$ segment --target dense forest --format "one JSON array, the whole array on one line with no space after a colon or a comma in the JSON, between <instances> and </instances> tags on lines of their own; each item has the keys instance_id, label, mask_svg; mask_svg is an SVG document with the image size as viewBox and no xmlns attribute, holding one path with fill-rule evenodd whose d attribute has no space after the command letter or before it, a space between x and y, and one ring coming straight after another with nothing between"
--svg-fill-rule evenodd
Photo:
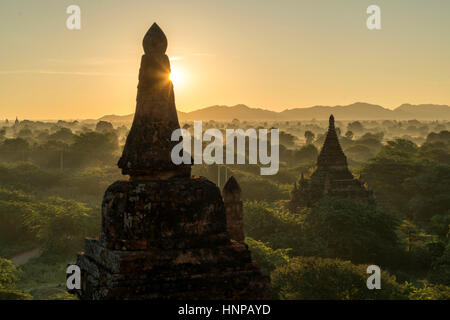
<instances>
[{"instance_id":1,"label":"dense forest","mask_svg":"<svg viewBox=\"0 0 450 320\"><path fill-rule=\"evenodd\" d=\"M263 272L271 276L274 299L450 299L450 247L449 242L450 202L450 123L445 121L374 121L337 121L336 126L342 148L347 156L350 169L373 190L377 205L364 205L349 199L324 198L314 207L295 214L289 212L287 206L293 186L302 173L307 176L313 172L318 154L323 143L328 123L324 121L249 122L235 119L230 122L204 121L202 129L215 128L280 128L280 168L277 175L261 177L258 165L193 165L193 174L205 176L222 187L227 177L234 175L243 191L246 242ZM0 299L72 299L65 291L65 268L83 248L83 239L99 234L101 217L100 206L104 191L115 180L123 179L117 164L131 123L80 121L37 122L24 120L0 122ZM366 267L373 263L382 268L382 290L366 290ZM17 255L38 248L40 255L18 265L12 262ZM180 126L192 131L192 122L183 122Z\"/></svg>"}]
</instances>

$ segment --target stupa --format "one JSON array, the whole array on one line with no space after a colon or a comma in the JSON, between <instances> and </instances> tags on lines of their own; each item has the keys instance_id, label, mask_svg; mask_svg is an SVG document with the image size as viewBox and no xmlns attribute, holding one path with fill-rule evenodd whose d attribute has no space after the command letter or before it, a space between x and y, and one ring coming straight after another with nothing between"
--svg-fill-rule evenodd
<instances>
[{"instance_id":1,"label":"stupa","mask_svg":"<svg viewBox=\"0 0 450 320\"><path fill-rule=\"evenodd\" d=\"M347 159L340 145L338 137L335 129L334 116L330 114L329 121L329 128L322 148L318 157L315 171L311 175L310 179L306 179L302 173L299 183L295 183L291 195L291 200L289 206L291 212L296 212L306 207L311 207L318 203L324 196L332 197L347 198L360 202L370 204L375 204L375 199L373 193L364 182L354 177L348 168Z\"/></svg>"},{"instance_id":2,"label":"stupa","mask_svg":"<svg viewBox=\"0 0 450 320\"><path fill-rule=\"evenodd\" d=\"M240 242L244 242L244 238L243 215L243 204L241 200L241 189L238 183L232 175L228 180L224 186L222 193L225 208L227 223L227 229L230 236L233 240Z\"/></svg>"},{"instance_id":3,"label":"stupa","mask_svg":"<svg viewBox=\"0 0 450 320\"><path fill-rule=\"evenodd\" d=\"M124 174L130 176L129 180L117 181L107 188L102 202L102 230L98 239L85 239L85 252L78 254L77 263L81 270L81 289L73 291L81 299L261 299L270 298L270 285L269 278L261 274L257 264L252 262L250 253L245 243L231 240L227 228L225 207L219 188L206 178L190 176L190 164L175 165L171 160L170 153L175 143L170 140L173 131L179 127L175 104L173 86L169 79L170 63L166 54L167 38L155 22L143 39L144 54L140 66L136 111L131 129L118 165Z\"/></svg>"}]
</instances>

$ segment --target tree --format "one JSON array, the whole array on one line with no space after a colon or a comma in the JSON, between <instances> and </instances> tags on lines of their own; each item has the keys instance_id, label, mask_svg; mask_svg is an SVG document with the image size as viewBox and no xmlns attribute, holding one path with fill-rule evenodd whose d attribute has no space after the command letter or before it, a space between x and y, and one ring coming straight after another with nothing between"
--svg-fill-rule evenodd
<instances>
[{"instance_id":1,"label":"tree","mask_svg":"<svg viewBox=\"0 0 450 320\"><path fill-rule=\"evenodd\" d=\"M7 139L3 141L0 145L0 158L4 161L9 161L13 162L18 161L24 161L27 159L29 151L30 151L30 147L29 143L25 140L21 138L17 138L15 139Z\"/></svg>"},{"instance_id":2,"label":"tree","mask_svg":"<svg viewBox=\"0 0 450 320\"><path fill-rule=\"evenodd\" d=\"M294 146L296 137L290 134L283 131L280 131L279 136L279 141L280 145L283 145L288 148Z\"/></svg>"},{"instance_id":3,"label":"tree","mask_svg":"<svg viewBox=\"0 0 450 320\"><path fill-rule=\"evenodd\" d=\"M364 129L363 125L358 121L353 121L355 122L350 122L347 126L347 131L350 131L358 133L362 132Z\"/></svg>"},{"instance_id":4,"label":"tree","mask_svg":"<svg viewBox=\"0 0 450 320\"><path fill-rule=\"evenodd\" d=\"M325 198L307 215L305 222L305 228L304 232L316 237L323 239L327 244L329 256L334 258L349 259L354 262L359 263L388 263L389 255L397 249L397 240L396 230L399 224L399 220L392 215L372 205L366 205L349 199Z\"/></svg>"},{"instance_id":5,"label":"tree","mask_svg":"<svg viewBox=\"0 0 450 320\"><path fill-rule=\"evenodd\" d=\"M112 131L114 130L113 126L110 122L104 121L99 121L96 125L96 129L94 129L98 132L107 132Z\"/></svg>"},{"instance_id":6,"label":"tree","mask_svg":"<svg viewBox=\"0 0 450 320\"><path fill-rule=\"evenodd\" d=\"M68 161L70 160L69 164L74 166L93 165L98 164L113 163L117 161L116 158L119 156L115 154L119 148L117 135L113 132L106 132L102 133L96 132L87 132L75 137L75 142L70 147Z\"/></svg>"},{"instance_id":7,"label":"tree","mask_svg":"<svg viewBox=\"0 0 450 320\"><path fill-rule=\"evenodd\" d=\"M345 151L346 155L353 160L360 161L366 161L372 157L374 156L374 152L372 152L370 148L364 145L358 144L357 144L345 149Z\"/></svg>"},{"instance_id":8,"label":"tree","mask_svg":"<svg viewBox=\"0 0 450 320\"><path fill-rule=\"evenodd\" d=\"M4 139L6 134L6 130L4 126L1 130L0 128L0 139Z\"/></svg>"},{"instance_id":9,"label":"tree","mask_svg":"<svg viewBox=\"0 0 450 320\"><path fill-rule=\"evenodd\" d=\"M60 141L67 143L71 143L74 141L75 137L75 136L69 128L61 127L54 133L48 136L48 138L49 140Z\"/></svg>"},{"instance_id":10,"label":"tree","mask_svg":"<svg viewBox=\"0 0 450 320\"><path fill-rule=\"evenodd\" d=\"M363 165L361 169L361 173L371 188L373 188L378 200L385 204L389 208L403 214L408 215L408 204L411 194L405 188L404 180L419 174L424 168L424 164L417 160L415 155L416 145L410 141L398 139L394 141L388 141L387 145L383 146L376 156Z\"/></svg>"},{"instance_id":11,"label":"tree","mask_svg":"<svg viewBox=\"0 0 450 320\"><path fill-rule=\"evenodd\" d=\"M264 242L255 240L251 237L247 237L244 242L248 245L252 255L252 260L258 262L260 266L261 272L268 275L276 268L289 262L289 253L290 249L273 249L265 244Z\"/></svg>"},{"instance_id":12,"label":"tree","mask_svg":"<svg viewBox=\"0 0 450 320\"><path fill-rule=\"evenodd\" d=\"M308 144L301 147L301 148L294 151L294 163L296 164L313 162L317 160L318 152L317 148L312 144Z\"/></svg>"},{"instance_id":13,"label":"tree","mask_svg":"<svg viewBox=\"0 0 450 320\"><path fill-rule=\"evenodd\" d=\"M273 208L268 203L260 201L253 201L244 203L244 225L245 235L256 240L260 240L274 249L283 249L290 248L297 249L302 247L302 241L301 222L299 218L280 208Z\"/></svg>"},{"instance_id":14,"label":"tree","mask_svg":"<svg viewBox=\"0 0 450 320\"><path fill-rule=\"evenodd\" d=\"M71 200L67 200L53 196L46 201L36 202L26 216L25 223L29 228L35 232L38 238L44 245L47 250L54 252L61 252L66 250L80 247L85 237L95 234L98 226L96 217L90 214L90 209L83 203Z\"/></svg>"},{"instance_id":15,"label":"tree","mask_svg":"<svg viewBox=\"0 0 450 320\"><path fill-rule=\"evenodd\" d=\"M349 140L352 140L354 135L352 131L351 132L350 130L346 132L345 135Z\"/></svg>"},{"instance_id":16,"label":"tree","mask_svg":"<svg viewBox=\"0 0 450 320\"><path fill-rule=\"evenodd\" d=\"M413 212L413 217L416 221L428 224L434 215L444 215L449 212L450 198L450 193L446 191L450 182L450 166L446 165L437 165L435 166L424 167L423 171L405 180L404 184L405 190L411 196L408 205L409 209Z\"/></svg>"},{"instance_id":17,"label":"tree","mask_svg":"<svg viewBox=\"0 0 450 320\"><path fill-rule=\"evenodd\" d=\"M388 273L383 271L381 275L382 283L382 290L368 290L366 283L368 277L367 271L367 265L355 265L347 261L309 257L298 257L292 259L286 264L279 267L272 272L271 277L272 289L275 297L284 300L333 300L398 299L406 299L407 297L401 285L396 282L395 278Z\"/></svg>"},{"instance_id":18,"label":"tree","mask_svg":"<svg viewBox=\"0 0 450 320\"><path fill-rule=\"evenodd\" d=\"M306 130L304 135L306 140L306 144L311 144L313 142L315 135L314 133L308 130Z\"/></svg>"},{"instance_id":19,"label":"tree","mask_svg":"<svg viewBox=\"0 0 450 320\"><path fill-rule=\"evenodd\" d=\"M12 190L4 188L0 188L0 245L9 245L13 243L19 243L30 239L34 239L24 226L24 215L28 212L30 205L35 198L20 191Z\"/></svg>"},{"instance_id":20,"label":"tree","mask_svg":"<svg viewBox=\"0 0 450 320\"><path fill-rule=\"evenodd\" d=\"M12 262L6 259L0 258L0 300L26 300L31 299L31 296L16 289L16 283L18 279L18 274L19 272Z\"/></svg>"},{"instance_id":21,"label":"tree","mask_svg":"<svg viewBox=\"0 0 450 320\"><path fill-rule=\"evenodd\" d=\"M25 127L18 132L17 137L17 138L28 139L32 138L33 134L31 130L27 127Z\"/></svg>"}]
</instances>

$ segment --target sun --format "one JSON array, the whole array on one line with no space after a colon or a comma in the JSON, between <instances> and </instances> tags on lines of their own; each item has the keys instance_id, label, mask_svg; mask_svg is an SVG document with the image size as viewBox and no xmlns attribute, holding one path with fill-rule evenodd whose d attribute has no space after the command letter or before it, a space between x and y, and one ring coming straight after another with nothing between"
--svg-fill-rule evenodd
<instances>
[{"instance_id":1,"label":"sun","mask_svg":"<svg viewBox=\"0 0 450 320\"><path fill-rule=\"evenodd\" d=\"M185 80L185 76L183 72L180 68L174 67L172 65L170 76L169 74L169 78L172 82L175 87L177 87L182 86Z\"/></svg>"}]
</instances>

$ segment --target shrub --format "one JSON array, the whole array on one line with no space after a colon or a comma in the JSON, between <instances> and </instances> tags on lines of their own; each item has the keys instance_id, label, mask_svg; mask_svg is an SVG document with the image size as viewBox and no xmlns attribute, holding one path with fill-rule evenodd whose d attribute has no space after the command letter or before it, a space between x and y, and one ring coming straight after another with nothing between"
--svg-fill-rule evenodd
<instances>
[{"instance_id":1,"label":"shrub","mask_svg":"<svg viewBox=\"0 0 450 320\"><path fill-rule=\"evenodd\" d=\"M254 240L253 238L248 237L244 240L249 247L252 256L252 260L258 262L260 266L261 272L268 275L276 268L287 263L289 260L289 254L290 249L278 249L274 250L261 241Z\"/></svg>"},{"instance_id":2,"label":"shrub","mask_svg":"<svg viewBox=\"0 0 450 320\"><path fill-rule=\"evenodd\" d=\"M305 299L320 300L325 299L330 300L369 299L407 299L403 288L388 272L382 272L381 277L381 290L368 290L366 283L368 277L366 265L356 265L352 264L348 261L307 257L294 258L287 264L279 267L272 272L272 287L275 297L284 300L301 300Z\"/></svg>"}]
</instances>

